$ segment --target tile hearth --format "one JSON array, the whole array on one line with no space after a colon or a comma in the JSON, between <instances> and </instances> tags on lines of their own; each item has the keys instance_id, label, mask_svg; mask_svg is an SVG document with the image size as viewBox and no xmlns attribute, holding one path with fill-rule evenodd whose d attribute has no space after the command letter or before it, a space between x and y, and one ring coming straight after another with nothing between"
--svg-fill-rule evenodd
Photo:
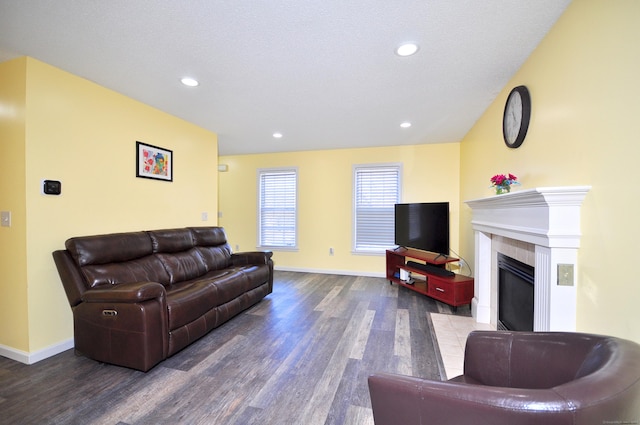
<instances>
[{"instance_id":1,"label":"tile hearth","mask_svg":"<svg viewBox=\"0 0 640 425\"><path fill-rule=\"evenodd\" d=\"M467 337L470 332L476 330L496 330L491 324L478 323L473 317L459 316L448 314L430 313L440 352L443 361L446 374L446 379L450 379L463 373L464 350Z\"/></svg>"}]
</instances>

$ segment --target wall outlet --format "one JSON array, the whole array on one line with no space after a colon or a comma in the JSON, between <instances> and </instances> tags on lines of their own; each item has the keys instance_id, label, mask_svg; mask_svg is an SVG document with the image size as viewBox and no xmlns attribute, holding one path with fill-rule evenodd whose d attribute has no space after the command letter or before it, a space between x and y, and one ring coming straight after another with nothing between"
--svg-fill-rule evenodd
<instances>
[{"instance_id":1,"label":"wall outlet","mask_svg":"<svg viewBox=\"0 0 640 425\"><path fill-rule=\"evenodd\" d=\"M201 215L201 220L204 221L208 221L208 213L206 212L202 212Z\"/></svg>"},{"instance_id":2,"label":"wall outlet","mask_svg":"<svg viewBox=\"0 0 640 425\"><path fill-rule=\"evenodd\" d=\"M558 276L558 286L573 286L574 282L574 264L558 264L557 268Z\"/></svg>"},{"instance_id":3,"label":"wall outlet","mask_svg":"<svg viewBox=\"0 0 640 425\"><path fill-rule=\"evenodd\" d=\"M11 212L9 211L3 211L1 212L0 213L0 226L3 227L11 227Z\"/></svg>"},{"instance_id":4,"label":"wall outlet","mask_svg":"<svg viewBox=\"0 0 640 425\"><path fill-rule=\"evenodd\" d=\"M332 256L334 255L334 248L330 247L329 250L329 255Z\"/></svg>"}]
</instances>

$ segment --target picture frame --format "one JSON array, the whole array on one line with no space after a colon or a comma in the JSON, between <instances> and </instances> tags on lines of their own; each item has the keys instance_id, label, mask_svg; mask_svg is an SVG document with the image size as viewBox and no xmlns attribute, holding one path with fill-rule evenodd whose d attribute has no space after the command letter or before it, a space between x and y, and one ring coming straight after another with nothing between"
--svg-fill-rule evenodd
<instances>
[{"instance_id":1,"label":"picture frame","mask_svg":"<svg viewBox=\"0 0 640 425\"><path fill-rule=\"evenodd\" d=\"M152 179L173 182L173 151L171 150L137 141L136 144L136 177Z\"/></svg>"}]
</instances>

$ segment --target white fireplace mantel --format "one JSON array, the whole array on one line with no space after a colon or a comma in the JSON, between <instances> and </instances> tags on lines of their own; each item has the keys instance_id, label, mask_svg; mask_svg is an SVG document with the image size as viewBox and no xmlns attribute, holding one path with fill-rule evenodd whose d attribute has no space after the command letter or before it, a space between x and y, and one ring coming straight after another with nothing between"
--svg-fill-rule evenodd
<instances>
[{"instance_id":1,"label":"white fireplace mantel","mask_svg":"<svg viewBox=\"0 0 640 425\"><path fill-rule=\"evenodd\" d=\"M535 257L534 331L559 330L574 331L576 326L576 298L577 250L580 245L580 207L591 186L572 186L568 187L544 187L524 190L491 197L465 201L473 211L472 225L475 237L475 271L474 298L472 302L472 313L478 322L495 324L497 320L497 274L496 263L497 251L491 242L498 236L533 245ZM562 265L564 270L573 270L573 281L558 280L558 265Z\"/></svg>"}]
</instances>

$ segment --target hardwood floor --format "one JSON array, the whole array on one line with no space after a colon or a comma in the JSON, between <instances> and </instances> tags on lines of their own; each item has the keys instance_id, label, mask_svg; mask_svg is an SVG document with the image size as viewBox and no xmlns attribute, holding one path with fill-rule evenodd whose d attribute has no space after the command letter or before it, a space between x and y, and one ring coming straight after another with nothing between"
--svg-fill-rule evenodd
<instances>
[{"instance_id":1,"label":"hardwood floor","mask_svg":"<svg viewBox=\"0 0 640 425\"><path fill-rule=\"evenodd\" d=\"M429 312L450 312L447 306L378 278L282 272L275 274L274 292L258 304L146 373L100 363L77 355L71 350L29 366L0 357L0 424L327 424L373 424L366 378L373 372L384 371L440 379L445 376Z\"/></svg>"}]
</instances>

